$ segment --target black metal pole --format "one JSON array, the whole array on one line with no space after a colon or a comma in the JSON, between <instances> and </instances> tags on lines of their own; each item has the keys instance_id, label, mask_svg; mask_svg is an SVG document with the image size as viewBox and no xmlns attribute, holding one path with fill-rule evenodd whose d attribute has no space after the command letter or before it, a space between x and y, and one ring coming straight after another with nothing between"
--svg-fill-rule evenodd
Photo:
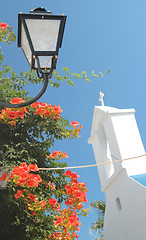
<instances>
[{"instance_id":1,"label":"black metal pole","mask_svg":"<svg viewBox=\"0 0 146 240\"><path fill-rule=\"evenodd\" d=\"M44 82L43 86L41 90L37 96L36 96L32 99L25 102L16 104L6 103L0 101L0 106L10 108L17 108L24 107L30 105L35 102L43 95L46 90L48 83L48 79L51 78L52 74L52 71L48 72L50 73L46 72L42 72L42 75Z\"/></svg>"}]
</instances>

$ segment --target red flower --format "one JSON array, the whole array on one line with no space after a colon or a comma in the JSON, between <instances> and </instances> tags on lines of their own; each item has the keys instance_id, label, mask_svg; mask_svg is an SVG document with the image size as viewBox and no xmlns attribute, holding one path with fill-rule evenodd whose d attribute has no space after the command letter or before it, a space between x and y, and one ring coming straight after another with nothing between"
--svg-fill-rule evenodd
<instances>
[{"instance_id":1,"label":"red flower","mask_svg":"<svg viewBox=\"0 0 146 240\"><path fill-rule=\"evenodd\" d=\"M39 204L39 206L44 206L45 209L46 207L46 203L43 199Z\"/></svg>"},{"instance_id":2,"label":"red flower","mask_svg":"<svg viewBox=\"0 0 146 240\"><path fill-rule=\"evenodd\" d=\"M68 156L65 152L61 153L61 151L53 151L53 153L48 156L51 158L55 158L59 157L59 161L60 160L63 158L68 158Z\"/></svg>"},{"instance_id":3,"label":"red flower","mask_svg":"<svg viewBox=\"0 0 146 240\"><path fill-rule=\"evenodd\" d=\"M5 173L0 177L0 181L3 181L7 179L8 175L9 174Z\"/></svg>"},{"instance_id":4,"label":"red flower","mask_svg":"<svg viewBox=\"0 0 146 240\"><path fill-rule=\"evenodd\" d=\"M40 102L39 105L39 107L45 107L43 108L47 107L47 103Z\"/></svg>"},{"instance_id":5,"label":"red flower","mask_svg":"<svg viewBox=\"0 0 146 240\"><path fill-rule=\"evenodd\" d=\"M31 179L28 179L27 182L28 187L35 187L37 183L35 183L37 182Z\"/></svg>"},{"instance_id":6,"label":"red flower","mask_svg":"<svg viewBox=\"0 0 146 240\"><path fill-rule=\"evenodd\" d=\"M59 211L60 211L60 205L58 203L57 207L53 207L54 210Z\"/></svg>"},{"instance_id":7,"label":"red flower","mask_svg":"<svg viewBox=\"0 0 146 240\"><path fill-rule=\"evenodd\" d=\"M14 195L16 199L20 198L22 195L22 191L21 190L17 190L17 193Z\"/></svg>"},{"instance_id":8,"label":"red flower","mask_svg":"<svg viewBox=\"0 0 146 240\"><path fill-rule=\"evenodd\" d=\"M61 216L60 215L57 219L57 221L53 221L53 222L55 226L60 225L61 225L63 220Z\"/></svg>"},{"instance_id":9,"label":"red flower","mask_svg":"<svg viewBox=\"0 0 146 240\"><path fill-rule=\"evenodd\" d=\"M66 173L63 174L66 176L68 176L73 179L77 179L79 177L76 172L72 173L71 170L67 170Z\"/></svg>"},{"instance_id":10,"label":"red flower","mask_svg":"<svg viewBox=\"0 0 146 240\"><path fill-rule=\"evenodd\" d=\"M72 171L71 170L67 170L65 174L64 172L64 175L68 175L68 176L72 174Z\"/></svg>"},{"instance_id":11,"label":"red flower","mask_svg":"<svg viewBox=\"0 0 146 240\"><path fill-rule=\"evenodd\" d=\"M26 184L26 179L20 178L18 178L18 183L16 184L22 186Z\"/></svg>"},{"instance_id":12,"label":"red flower","mask_svg":"<svg viewBox=\"0 0 146 240\"><path fill-rule=\"evenodd\" d=\"M22 103L25 101L21 98L14 98L11 100L11 104L15 104Z\"/></svg>"},{"instance_id":13,"label":"red flower","mask_svg":"<svg viewBox=\"0 0 146 240\"><path fill-rule=\"evenodd\" d=\"M63 151L61 158L60 159L64 158L68 158L68 155L64 152Z\"/></svg>"},{"instance_id":14,"label":"red flower","mask_svg":"<svg viewBox=\"0 0 146 240\"><path fill-rule=\"evenodd\" d=\"M29 174L29 179L27 181L27 185L30 187L38 187L39 182L43 181L42 180L39 174L35 175L36 174Z\"/></svg>"},{"instance_id":15,"label":"red flower","mask_svg":"<svg viewBox=\"0 0 146 240\"><path fill-rule=\"evenodd\" d=\"M1 27L4 32L6 27L7 28L10 26L6 23L0 23L0 29Z\"/></svg>"},{"instance_id":16,"label":"red flower","mask_svg":"<svg viewBox=\"0 0 146 240\"><path fill-rule=\"evenodd\" d=\"M79 238L79 236L75 233L73 231L72 236L73 237Z\"/></svg>"},{"instance_id":17,"label":"red flower","mask_svg":"<svg viewBox=\"0 0 146 240\"><path fill-rule=\"evenodd\" d=\"M75 172L71 174L71 178L73 179L77 179L79 177L76 172Z\"/></svg>"},{"instance_id":18,"label":"red flower","mask_svg":"<svg viewBox=\"0 0 146 240\"><path fill-rule=\"evenodd\" d=\"M80 210L83 206L82 202L81 204L80 202L75 208L78 210Z\"/></svg>"},{"instance_id":19,"label":"red flower","mask_svg":"<svg viewBox=\"0 0 146 240\"><path fill-rule=\"evenodd\" d=\"M18 109L20 108L7 108L3 109L0 115L0 120L3 120L9 124L13 125L14 126L15 126L17 121L21 118L24 119L24 115L25 117L24 113L28 113L27 108L28 107L21 107L23 108ZM15 98L11 100L12 105L13 104L15 104L19 103L24 102L24 100L20 98Z\"/></svg>"},{"instance_id":20,"label":"red flower","mask_svg":"<svg viewBox=\"0 0 146 240\"><path fill-rule=\"evenodd\" d=\"M30 193L29 195L28 193L28 198L33 201L35 201L36 197L36 195Z\"/></svg>"},{"instance_id":21,"label":"red flower","mask_svg":"<svg viewBox=\"0 0 146 240\"><path fill-rule=\"evenodd\" d=\"M53 153L48 156L51 158L57 158L58 155L61 154L61 151L53 151Z\"/></svg>"},{"instance_id":22,"label":"red flower","mask_svg":"<svg viewBox=\"0 0 146 240\"><path fill-rule=\"evenodd\" d=\"M31 216L36 215L35 211L32 211Z\"/></svg>"},{"instance_id":23,"label":"red flower","mask_svg":"<svg viewBox=\"0 0 146 240\"><path fill-rule=\"evenodd\" d=\"M58 108L55 104L53 107L53 111L56 116L57 119L59 117L61 112L63 111L59 105L58 104Z\"/></svg>"},{"instance_id":24,"label":"red flower","mask_svg":"<svg viewBox=\"0 0 146 240\"><path fill-rule=\"evenodd\" d=\"M72 205L73 201L72 198L68 198L67 202L66 200L65 203L67 206L69 205Z\"/></svg>"},{"instance_id":25,"label":"red flower","mask_svg":"<svg viewBox=\"0 0 146 240\"><path fill-rule=\"evenodd\" d=\"M22 167L24 171L28 171L28 168L26 162L22 162L24 163L21 163L20 167Z\"/></svg>"},{"instance_id":26,"label":"red flower","mask_svg":"<svg viewBox=\"0 0 146 240\"><path fill-rule=\"evenodd\" d=\"M57 202L54 198L50 198L48 201L49 203L52 207L56 205L57 203Z\"/></svg>"},{"instance_id":27,"label":"red flower","mask_svg":"<svg viewBox=\"0 0 146 240\"><path fill-rule=\"evenodd\" d=\"M31 107L36 108L38 107L38 102L33 102L35 103L31 104Z\"/></svg>"},{"instance_id":28,"label":"red flower","mask_svg":"<svg viewBox=\"0 0 146 240\"><path fill-rule=\"evenodd\" d=\"M28 165L29 171L38 171L39 170L37 165L35 164L30 164Z\"/></svg>"},{"instance_id":29,"label":"red flower","mask_svg":"<svg viewBox=\"0 0 146 240\"><path fill-rule=\"evenodd\" d=\"M74 129L77 127L75 126L79 126L77 125L81 124L76 121L72 121L71 124L72 124Z\"/></svg>"},{"instance_id":30,"label":"red flower","mask_svg":"<svg viewBox=\"0 0 146 240\"><path fill-rule=\"evenodd\" d=\"M28 173L25 171L21 171L19 174L20 178L25 179L29 178L28 177Z\"/></svg>"},{"instance_id":31,"label":"red flower","mask_svg":"<svg viewBox=\"0 0 146 240\"><path fill-rule=\"evenodd\" d=\"M67 194L71 195L73 191L72 188L67 185L65 185L65 187Z\"/></svg>"}]
</instances>

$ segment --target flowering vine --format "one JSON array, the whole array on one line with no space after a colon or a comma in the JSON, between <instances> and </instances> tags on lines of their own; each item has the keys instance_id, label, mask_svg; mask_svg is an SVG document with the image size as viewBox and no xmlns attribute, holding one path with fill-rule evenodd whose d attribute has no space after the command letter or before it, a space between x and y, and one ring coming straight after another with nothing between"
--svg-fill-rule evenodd
<instances>
[{"instance_id":1,"label":"flowering vine","mask_svg":"<svg viewBox=\"0 0 146 240\"><path fill-rule=\"evenodd\" d=\"M2 111L0 115L0 121L2 120L8 124L15 126L17 121L20 119L24 119L25 113L27 114L28 112L27 107L24 107L20 108L8 108L2 109ZM24 102L24 100L20 98L15 98L11 100L11 104L15 104Z\"/></svg>"},{"instance_id":2,"label":"flowering vine","mask_svg":"<svg viewBox=\"0 0 146 240\"><path fill-rule=\"evenodd\" d=\"M7 42L10 44L13 40L14 42L16 38L13 31L13 28L11 27L6 23L4 23L0 22L0 41Z\"/></svg>"},{"instance_id":3,"label":"flowering vine","mask_svg":"<svg viewBox=\"0 0 146 240\"><path fill-rule=\"evenodd\" d=\"M4 181L7 180L9 186L16 190L13 195L14 199L18 201L23 203L26 207L27 216L39 223L42 219L42 215L53 214L52 223L54 227L54 233L49 233L49 232L44 235L44 240L50 239L67 240L71 240L78 237L77 233L80 229L81 224L78 215L80 211L83 216L87 214L88 210L83 209L83 203L87 203L86 195L87 190L85 186L85 183L81 183L77 180L79 176L75 173L70 170L65 171L63 176L69 179L68 184L65 184L63 188L57 189L55 183L49 180L49 173L48 175L48 179L43 179L43 176L37 164L27 164L26 162L22 162L20 165L14 166L10 173L5 173L0 177L0 181ZM61 117L60 115L62 111L61 106L52 105L54 106L45 103L41 103L35 102L30 107L14 108L11 109L9 108L2 109L0 116L0 121L15 127L17 126L17 122L28 117L31 111L35 117L38 115L42 118L49 118L57 123ZM68 158L67 152L54 151L46 156L47 162L51 161L53 162L64 158ZM67 134L77 137L82 127L77 121L72 121L70 125L73 126L73 130L67 130ZM64 202L66 207L62 209L61 202L58 202L55 198L55 193L59 194L64 195ZM38 189L42 186L45 190L50 192L49 197L48 195L40 196ZM24 102L23 98L13 98L10 102L14 104Z\"/></svg>"},{"instance_id":4,"label":"flowering vine","mask_svg":"<svg viewBox=\"0 0 146 240\"><path fill-rule=\"evenodd\" d=\"M40 220L40 214L52 211L56 212L53 222L55 230L54 234L49 234L45 236L45 239L57 239L61 240L65 239L70 240L76 238L78 238L77 231L81 231L79 227L81 224L79 221L77 210L81 210L83 207L83 202L87 203L86 195L87 190L84 183L79 183L77 179L79 177L76 173L72 173L72 170L68 170L63 174L69 177L70 181L69 184L65 185L64 193L68 199L64 202L68 208L61 209L60 204L53 198L46 199L41 199L41 196L37 193L36 188L42 183L42 179L39 174L35 174L40 170L36 164L30 164L28 165L24 162L19 166L14 167L9 176L6 172L0 177L0 181L4 181L7 180L16 190L14 197L17 199L21 199L27 207L28 215L31 214L31 218L32 217L39 222ZM58 154L61 155L61 153L57 151L49 155L50 157L54 156L58 157ZM50 188L54 189L55 187L51 182L47 182ZM67 157L66 153L63 153L64 157ZM87 210L83 211L87 213Z\"/></svg>"},{"instance_id":5,"label":"flowering vine","mask_svg":"<svg viewBox=\"0 0 146 240\"><path fill-rule=\"evenodd\" d=\"M59 105L58 108L55 104L54 106L44 103L40 102L41 103L36 102L30 106L34 108L35 108L35 112L34 115L40 115L42 117L50 117L56 120L57 122L58 120L59 116L60 118L60 114L63 110L60 107Z\"/></svg>"},{"instance_id":6,"label":"flowering vine","mask_svg":"<svg viewBox=\"0 0 146 240\"><path fill-rule=\"evenodd\" d=\"M48 117L56 121L57 122L60 117L61 112L63 111L60 106L53 105L53 106L49 104L41 102L40 103L36 102L31 105L31 108L35 109L34 114L34 115L38 115L42 117L40 118L48 118ZM6 108L2 109L2 111L0 115L0 121L2 121L13 126L16 126L16 124L20 119L24 119L24 118L29 112L27 107L23 107L21 108ZM73 130L67 130L67 132L66 133L62 133L62 135L71 136L71 135L77 137L78 139L80 131L80 129L83 127L76 121L72 121L71 124L73 126ZM12 104L16 104L24 102L25 101L21 98L13 98L11 101ZM78 125L78 129L77 127Z\"/></svg>"}]
</instances>

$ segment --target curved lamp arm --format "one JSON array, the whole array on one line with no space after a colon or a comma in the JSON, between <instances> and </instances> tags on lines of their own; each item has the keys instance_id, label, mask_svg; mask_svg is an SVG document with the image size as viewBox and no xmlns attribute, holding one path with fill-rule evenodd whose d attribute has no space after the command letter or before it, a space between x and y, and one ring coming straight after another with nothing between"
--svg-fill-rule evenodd
<instances>
[{"instance_id":1,"label":"curved lamp arm","mask_svg":"<svg viewBox=\"0 0 146 240\"><path fill-rule=\"evenodd\" d=\"M37 70L38 76L39 78L43 78L44 82L43 86L41 90L37 96L36 96L32 99L22 103L14 104L2 102L0 100L0 106L10 108L18 108L27 106L35 102L43 95L46 90L48 83L48 79L52 77L53 67L54 64L52 64L52 67L50 71L49 72L45 72L41 71L39 61L37 57L37 62L38 66L39 72L38 71ZM39 74L40 71L41 75L40 77ZM54 60L53 58L52 60Z\"/></svg>"},{"instance_id":2,"label":"curved lamp arm","mask_svg":"<svg viewBox=\"0 0 146 240\"><path fill-rule=\"evenodd\" d=\"M52 72L48 73L43 73L43 75L44 83L42 88L38 95L36 96L32 99L25 102L16 104L6 103L0 101L0 106L10 108L18 108L27 106L37 101L43 94L46 90L48 83L48 79L52 76Z\"/></svg>"}]
</instances>

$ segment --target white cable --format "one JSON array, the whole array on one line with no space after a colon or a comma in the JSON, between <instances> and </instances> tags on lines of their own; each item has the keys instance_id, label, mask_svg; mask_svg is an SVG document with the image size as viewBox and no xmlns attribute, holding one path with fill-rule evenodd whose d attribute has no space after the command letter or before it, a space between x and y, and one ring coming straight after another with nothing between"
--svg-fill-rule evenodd
<instances>
[{"instance_id":1,"label":"white cable","mask_svg":"<svg viewBox=\"0 0 146 240\"><path fill-rule=\"evenodd\" d=\"M55 168L39 168L39 170L62 170L69 169L80 168L84 168L91 167L100 166L113 163L121 162L134 159L146 156L146 154L142 154L144 155L141 155L129 158L122 159L108 162L94 164L90 165L76 166L69 167Z\"/></svg>"}]
</instances>

